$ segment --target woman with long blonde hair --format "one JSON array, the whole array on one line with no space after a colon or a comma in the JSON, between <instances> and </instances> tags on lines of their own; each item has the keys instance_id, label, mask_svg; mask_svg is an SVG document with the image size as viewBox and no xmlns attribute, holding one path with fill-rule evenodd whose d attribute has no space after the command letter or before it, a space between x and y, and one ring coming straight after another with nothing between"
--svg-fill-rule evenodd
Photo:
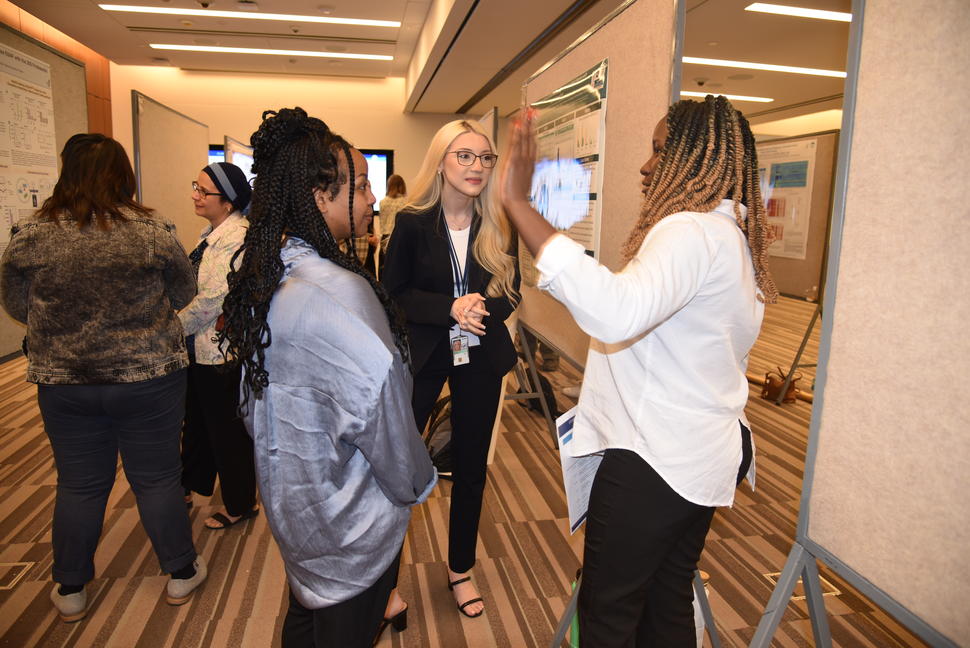
<instances>
[{"instance_id":1,"label":"woman with long blonde hair","mask_svg":"<svg viewBox=\"0 0 970 648\"><path fill-rule=\"evenodd\" d=\"M413 185L411 204L400 212L387 250L385 287L406 313L415 378L412 402L417 429L422 430L447 379L451 394L453 482L449 526L448 583L460 611L468 617L480 617L485 607L468 574L475 563L478 526L486 477L486 462L503 376L515 365L516 353L505 322L518 302L519 279L514 234L502 210L493 173L498 157L493 143L479 124L459 119L443 126L435 135ZM407 609L395 592L385 614L389 624Z\"/></svg>"}]
</instances>

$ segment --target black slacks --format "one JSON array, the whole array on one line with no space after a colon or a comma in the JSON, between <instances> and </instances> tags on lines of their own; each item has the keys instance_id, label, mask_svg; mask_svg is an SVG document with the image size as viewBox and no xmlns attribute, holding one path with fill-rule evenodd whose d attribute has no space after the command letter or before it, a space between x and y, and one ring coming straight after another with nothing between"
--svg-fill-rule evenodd
<instances>
[{"instance_id":1,"label":"black slacks","mask_svg":"<svg viewBox=\"0 0 970 648\"><path fill-rule=\"evenodd\" d=\"M400 551L383 575L369 588L351 599L328 607L312 610L306 608L296 599L291 590L289 596L289 608L282 628L282 648L370 648L383 618L385 608L399 569Z\"/></svg>"},{"instance_id":2,"label":"black slacks","mask_svg":"<svg viewBox=\"0 0 970 648\"><path fill-rule=\"evenodd\" d=\"M613 449L605 452L591 489L585 539L583 574L579 600L580 643L583 648L692 648L696 645L692 580L716 508L691 503L679 495L637 454L628 450ZM739 484L750 464L752 448L749 431L741 424L743 455L738 477Z\"/></svg>"},{"instance_id":3,"label":"black slacks","mask_svg":"<svg viewBox=\"0 0 970 648\"><path fill-rule=\"evenodd\" d=\"M208 496L212 495L217 473L221 484L223 502L229 515L238 516L253 509L256 501L256 484L252 442L237 411L241 371L239 367L226 371L224 365L201 365L193 362L189 367L185 419L182 436L182 484L184 488Z\"/></svg>"},{"instance_id":4,"label":"black slacks","mask_svg":"<svg viewBox=\"0 0 970 648\"><path fill-rule=\"evenodd\" d=\"M464 573L475 565L477 536L486 478L486 464L503 376L497 375L484 351L479 347L470 347L470 364L453 367L451 348L444 337L425 365L415 377L412 404L418 429L422 432L444 383L448 379L451 396L451 416L452 432L451 445L453 480L449 521L449 568L456 573Z\"/></svg>"}]
</instances>

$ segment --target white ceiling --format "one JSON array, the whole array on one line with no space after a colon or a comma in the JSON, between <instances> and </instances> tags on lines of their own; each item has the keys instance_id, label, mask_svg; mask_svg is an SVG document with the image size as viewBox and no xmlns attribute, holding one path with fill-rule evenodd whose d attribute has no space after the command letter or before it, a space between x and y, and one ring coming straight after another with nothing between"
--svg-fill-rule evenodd
<instances>
[{"instance_id":1,"label":"white ceiling","mask_svg":"<svg viewBox=\"0 0 970 648\"><path fill-rule=\"evenodd\" d=\"M521 82L620 4L622 0L255 0L262 13L303 14L402 21L401 28L369 27L110 12L100 9L97 2L200 9L200 0L12 0L17 5L118 64L172 66L198 70L238 71L254 73L377 77L408 77L407 109L419 112L482 114L495 105L503 116L512 113L519 105ZM742 10L752 0L687 0L687 22L683 55L840 70L845 70L848 24L759 14ZM771 97L773 103L737 103L743 111L774 120L840 104L843 80L772 72L763 72L687 64L682 69L683 89ZM148 43L162 43L380 54L393 55L394 61L362 61L285 56L160 51L150 48ZM848 12L850 0L786 0L790 4ZM241 3L234 0L210 0L208 9L239 10Z\"/></svg>"}]
</instances>

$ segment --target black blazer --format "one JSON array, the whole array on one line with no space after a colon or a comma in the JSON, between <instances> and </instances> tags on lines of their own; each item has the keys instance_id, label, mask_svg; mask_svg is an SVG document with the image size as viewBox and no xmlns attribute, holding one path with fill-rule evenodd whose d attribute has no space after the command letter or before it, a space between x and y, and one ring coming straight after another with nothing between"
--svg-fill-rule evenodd
<instances>
[{"instance_id":1,"label":"black blazer","mask_svg":"<svg viewBox=\"0 0 970 648\"><path fill-rule=\"evenodd\" d=\"M450 315L454 289L449 243L439 206L420 212L405 210L398 213L394 229L388 245L382 278L385 288L403 310L407 318L414 371L419 373L438 344L448 344L448 330L457 323ZM485 298L485 308L491 314L483 320L487 334L481 337L481 347L499 376L506 374L516 363L516 352L504 322L516 308L505 296ZM469 253L468 260L468 292L485 295L491 276ZM480 217L474 216L469 244L473 244L480 225ZM518 293L520 282L519 269L515 266L514 288ZM515 257L516 250L514 246L511 252Z\"/></svg>"}]
</instances>

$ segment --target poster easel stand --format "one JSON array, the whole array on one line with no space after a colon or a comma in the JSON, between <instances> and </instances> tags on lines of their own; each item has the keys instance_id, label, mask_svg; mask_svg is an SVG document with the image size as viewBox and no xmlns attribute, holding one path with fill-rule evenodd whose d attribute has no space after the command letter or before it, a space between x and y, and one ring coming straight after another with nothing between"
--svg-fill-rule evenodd
<instances>
[{"instance_id":1,"label":"poster easel stand","mask_svg":"<svg viewBox=\"0 0 970 648\"><path fill-rule=\"evenodd\" d=\"M550 408L542 391L538 376L533 350L529 345L524 325L520 321L516 323L517 336L528 370L528 377L524 374L519 363L517 363L514 370L522 391L512 394L506 394L505 398L511 400L523 400L538 399L545 419L552 444L552 450L558 450L558 441L555 421L552 417Z\"/></svg>"},{"instance_id":2,"label":"poster easel stand","mask_svg":"<svg viewBox=\"0 0 970 648\"><path fill-rule=\"evenodd\" d=\"M799 348L794 358L790 368L786 375L784 383L775 401L775 405L781 405L788 392L789 387L792 381L796 369L800 367L817 367L816 363L806 364L800 364L800 360L810 338L813 329L817 321L821 315L821 300L816 305L813 315L808 325Z\"/></svg>"}]
</instances>

